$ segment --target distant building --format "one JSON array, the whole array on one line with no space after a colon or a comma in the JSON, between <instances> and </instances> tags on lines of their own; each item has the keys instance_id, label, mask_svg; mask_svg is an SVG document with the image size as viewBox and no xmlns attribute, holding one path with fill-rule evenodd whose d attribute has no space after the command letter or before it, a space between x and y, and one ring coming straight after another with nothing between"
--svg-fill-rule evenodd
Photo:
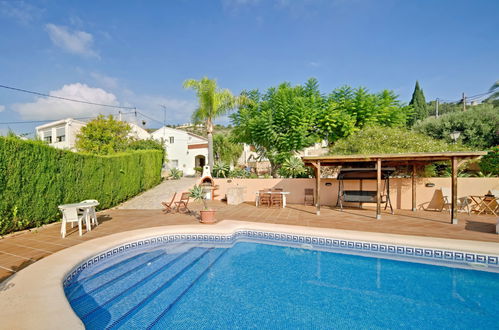
<instances>
[{"instance_id":1,"label":"distant building","mask_svg":"<svg viewBox=\"0 0 499 330\"><path fill-rule=\"evenodd\" d=\"M195 167L202 167L207 163L208 151L208 142L206 138L185 131L164 126L151 134L153 139L163 142L165 146L166 156L168 160L166 166L168 169L175 168L182 170L185 175L195 175Z\"/></svg>"},{"instance_id":2,"label":"distant building","mask_svg":"<svg viewBox=\"0 0 499 330\"><path fill-rule=\"evenodd\" d=\"M51 146L56 148L74 151L76 151L75 144L76 146L76 138L82 127L86 126L86 122L81 121L70 118L52 122L36 127L36 133L37 137L46 142ZM128 123L131 129L128 135L130 137L137 140L145 140L151 138L151 134L135 123Z\"/></svg>"},{"instance_id":3,"label":"distant building","mask_svg":"<svg viewBox=\"0 0 499 330\"><path fill-rule=\"evenodd\" d=\"M268 159L260 156L257 152L255 147L251 145L244 144L243 151L237 162L237 165L251 168L251 170L259 175L263 174L270 173L271 169L271 165ZM298 157L307 156L319 156L328 153L328 146L327 141L324 140L302 150L294 154Z\"/></svg>"},{"instance_id":4,"label":"distant building","mask_svg":"<svg viewBox=\"0 0 499 330\"><path fill-rule=\"evenodd\" d=\"M151 139L152 137L151 133L150 133L146 130L138 125L134 123L128 123L131 129L129 134L127 135L130 137L137 140L144 140Z\"/></svg>"},{"instance_id":5,"label":"distant building","mask_svg":"<svg viewBox=\"0 0 499 330\"><path fill-rule=\"evenodd\" d=\"M70 150L75 151L76 136L80 131L82 127L86 125L86 123L81 121L70 118L65 119L49 123L36 127L36 133L37 137L46 142L51 146L56 148Z\"/></svg>"}]
</instances>

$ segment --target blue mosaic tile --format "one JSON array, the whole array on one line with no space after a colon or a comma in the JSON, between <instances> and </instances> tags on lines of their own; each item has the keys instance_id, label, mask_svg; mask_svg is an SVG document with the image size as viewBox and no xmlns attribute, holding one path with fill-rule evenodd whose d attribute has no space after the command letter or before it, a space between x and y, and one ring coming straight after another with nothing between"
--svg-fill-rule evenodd
<instances>
[{"instance_id":1,"label":"blue mosaic tile","mask_svg":"<svg viewBox=\"0 0 499 330\"><path fill-rule=\"evenodd\" d=\"M295 244L310 244L327 248L338 249L360 250L374 253L374 256L395 254L416 259L421 258L437 260L446 260L447 262L466 263L476 262L485 264L497 268L499 265L499 256L458 252L458 251L444 251L436 249L401 246L329 238L281 233L246 230L241 230L229 235L211 234L179 234L154 237L127 243L103 252L96 256L90 258L73 269L66 275L63 285L67 286L85 269L100 263L104 260L119 254L128 252L128 251L152 245L185 242L211 242L234 243L238 238L254 239L272 242L285 242Z\"/></svg>"}]
</instances>

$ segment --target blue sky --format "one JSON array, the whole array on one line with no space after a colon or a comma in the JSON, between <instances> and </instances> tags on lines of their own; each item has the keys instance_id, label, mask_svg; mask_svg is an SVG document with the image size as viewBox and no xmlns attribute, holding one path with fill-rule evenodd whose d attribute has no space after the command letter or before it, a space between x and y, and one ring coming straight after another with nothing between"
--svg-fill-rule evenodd
<instances>
[{"instance_id":1,"label":"blue sky","mask_svg":"<svg viewBox=\"0 0 499 330\"><path fill-rule=\"evenodd\" d=\"M442 99L457 100L462 92L473 95L485 92L499 77L499 1L417 0L303 0L95 1L0 1L0 84L94 102L138 107L139 111L158 121L146 119L148 127L160 127L164 114L161 104L167 108L166 121L170 124L187 123L196 104L194 92L181 88L185 79L206 76L217 79L220 86L237 93L244 89L265 89L285 81L298 85L315 76L319 81L321 90L326 93L341 85L364 86L373 91L392 88L405 103L410 100L415 81L419 80L427 99ZM52 100L31 95L0 89L0 122L58 119L68 117L83 117L118 111L104 108ZM37 124L10 125L0 124L0 133L9 127L19 133L32 131Z\"/></svg>"}]
</instances>

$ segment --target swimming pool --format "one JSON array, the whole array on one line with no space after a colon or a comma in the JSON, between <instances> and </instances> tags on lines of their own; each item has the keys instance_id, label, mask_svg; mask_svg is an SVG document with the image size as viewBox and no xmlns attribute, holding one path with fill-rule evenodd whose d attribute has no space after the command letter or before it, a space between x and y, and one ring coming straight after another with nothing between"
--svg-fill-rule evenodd
<instances>
[{"instance_id":1,"label":"swimming pool","mask_svg":"<svg viewBox=\"0 0 499 330\"><path fill-rule=\"evenodd\" d=\"M499 311L499 275L497 271L497 256L327 238L240 230L232 235L173 235L148 239L125 244L107 251L86 261L69 273L64 282L64 290L71 305L87 328L205 328L341 328L345 327L366 328L497 328ZM479 271L471 268L478 267L487 271Z\"/></svg>"}]
</instances>

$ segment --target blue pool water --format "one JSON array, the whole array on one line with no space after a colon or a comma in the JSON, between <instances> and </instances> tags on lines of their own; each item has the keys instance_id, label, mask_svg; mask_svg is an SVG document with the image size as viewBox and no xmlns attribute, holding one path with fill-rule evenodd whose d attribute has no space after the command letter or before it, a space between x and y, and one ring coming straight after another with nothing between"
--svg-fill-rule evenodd
<instances>
[{"instance_id":1,"label":"blue pool water","mask_svg":"<svg viewBox=\"0 0 499 330\"><path fill-rule=\"evenodd\" d=\"M247 242L239 242L230 247L197 246L185 243L153 248L124 255L86 269L77 276L76 280L65 287L67 297L75 311L89 329L115 328L184 329L287 329L291 328L314 329L346 328L489 329L499 328L499 274L494 273L383 259Z\"/></svg>"}]
</instances>

